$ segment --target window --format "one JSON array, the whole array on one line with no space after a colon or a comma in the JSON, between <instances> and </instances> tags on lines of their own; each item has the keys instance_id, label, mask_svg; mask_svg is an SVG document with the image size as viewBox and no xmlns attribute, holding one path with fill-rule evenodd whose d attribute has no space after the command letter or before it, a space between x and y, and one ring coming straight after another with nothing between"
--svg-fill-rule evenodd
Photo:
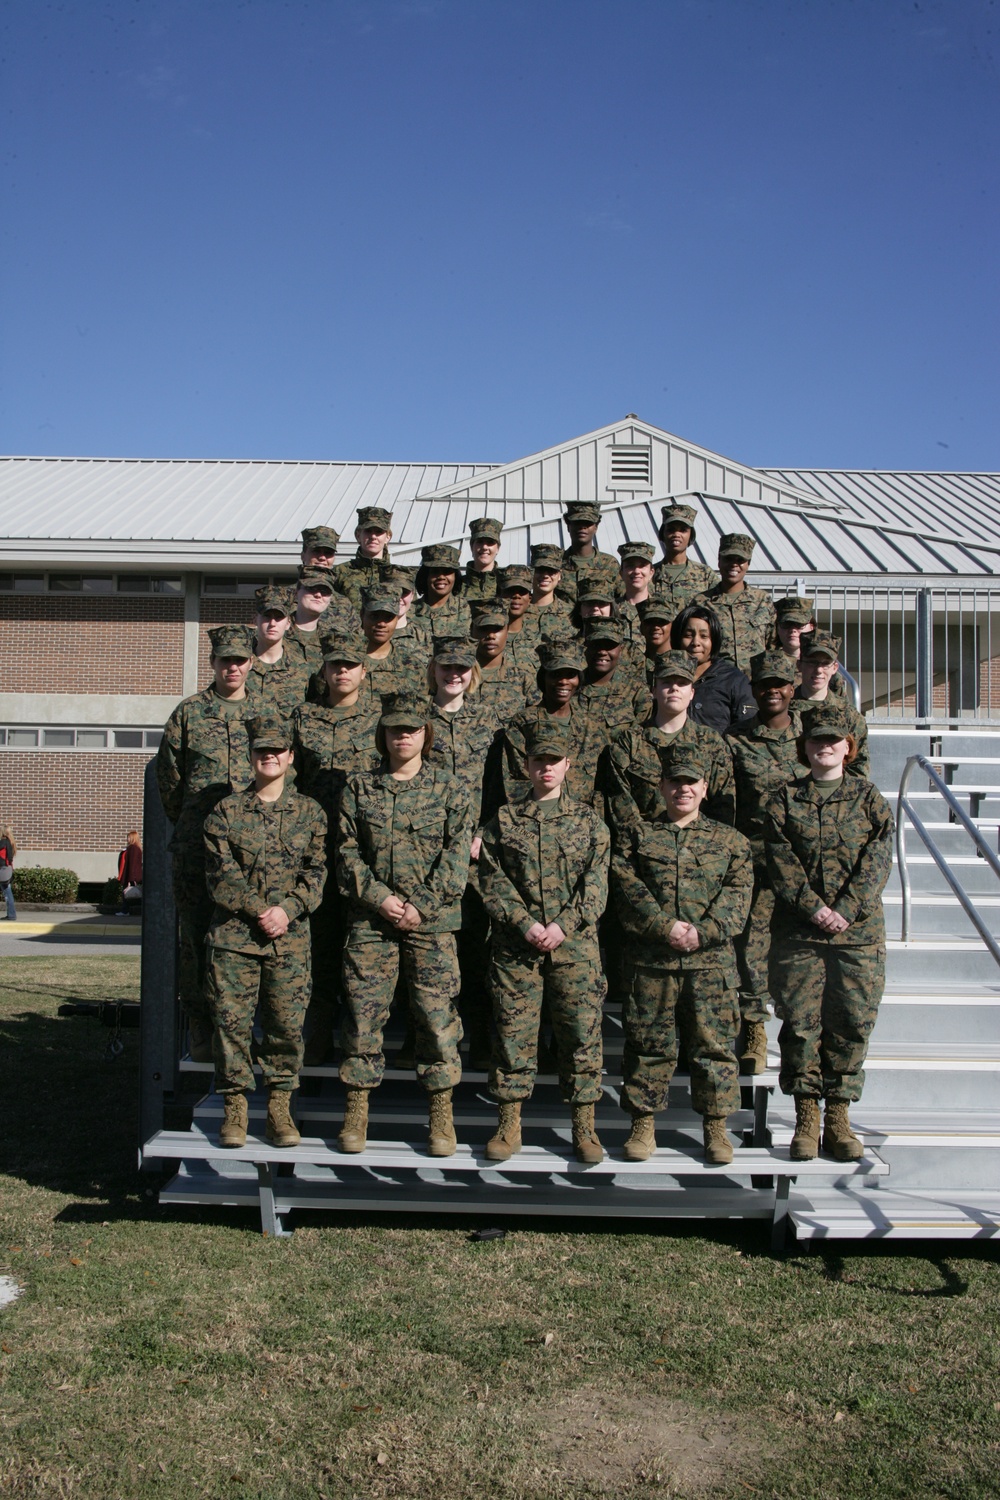
<instances>
[{"instance_id":1,"label":"window","mask_svg":"<svg viewBox=\"0 0 1000 1500\"><path fill-rule=\"evenodd\" d=\"M114 575L56 574L48 574L48 586L50 592L81 592L91 594L109 594L114 592Z\"/></svg>"},{"instance_id":2,"label":"window","mask_svg":"<svg viewBox=\"0 0 1000 1500\"><path fill-rule=\"evenodd\" d=\"M107 749L107 730L80 729L76 733L76 747L80 749Z\"/></svg>"},{"instance_id":3,"label":"window","mask_svg":"<svg viewBox=\"0 0 1000 1500\"><path fill-rule=\"evenodd\" d=\"M13 748L24 748L38 746L38 730L32 729L13 728L8 730L7 737L7 744Z\"/></svg>"},{"instance_id":4,"label":"window","mask_svg":"<svg viewBox=\"0 0 1000 1500\"><path fill-rule=\"evenodd\" d=\"M148 751L157 749L163 737L163 729L49 726L7 726L0 726L0 750L7 749L105 751L109 749L133 751Z\"/></svg>"},{"instance_id":5,"label":"window","mask_svg":"<svg viewBox=\"0 0 1000 1500\"><path fill-rule=\"evenodd\" d=\"M122 749L141 748L143 744L143 734L141 730L116 730L114 734L115 748Z\"/></svg>"},{"instance_id":6,"label":"window","mask_svg":"<svg viewBox=\"0 0 1000 1500\"><path fill-rule=\"evenodd\" d=\"M71 729L55 728L43 730L43 745L47 748L73 748L75 740L75 732Z\"/></svg>"},{"instance_id":7,"label":"window","mask_svg":"<svg viewBox=\"0 0 1000 1500\"><path fill-rule=\"evenodd\" d=\"M0 571L0 592L37 594L48 592L61 593L112 594L116 592L130 594L156 594L177 597L184 595L184 579L180 576L156 576L144 574L55 573L46 574L16 574Z\"/></svg>"},{"instance_id":8,"label":"window","mask_svg":"<svg viewBox=\"0 0 1000 1500\"><path fill-rule=\"evenodd\" d=\"M45 591L46 584L44 575L15 575L8 573L0 573L0 591L20 593L41 593Z\"/></svg>"},{"instance_id":9,"label":"window","mask_svg":"<svg viewBox=\"0 0 1000 1500\"><path fill-rule=\"evenodd\" d=\"M202 590L203 594L231 598L247 598L252 597L256 589L272 585L286 587L295 582L294 576L288 575L269 576L206 575L203 580Z\"/></svg>"},{"instance_id":10,"label":"window","mask_svg":"<svg viewBox=\"0 0 1000 1500\"><path fill-rule=\"evenodd\" d=\"M180 577L163 577L135 574L120 574L117 579L117 589L118 593L141 594L155 594L177 596L182 596L184 592L184 580Z\"/></svg>"},{"instance_id":11,"label":"window","mask_svg":"<svg viewBox=\"0 0 1000 1500\"><path fill-rule=\"evenodd\" d=\"M610 448L610 477L609 488L632 489L650 489L652 485L652 450L650 445L630 445Z\"/></svg>"}]
</instances>

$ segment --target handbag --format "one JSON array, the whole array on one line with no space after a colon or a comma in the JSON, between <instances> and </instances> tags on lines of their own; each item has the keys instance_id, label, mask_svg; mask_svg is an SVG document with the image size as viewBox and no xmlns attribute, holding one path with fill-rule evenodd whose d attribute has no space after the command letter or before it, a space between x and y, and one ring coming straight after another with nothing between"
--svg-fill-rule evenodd
<instances>
[{"instance_id":1,"label":"handbag","mask_svg":"<svg viewBox=\"0 0 1000 1500\"><path fill-rule=\"evenodd\" d=\"M9 885L12 879L13 871L12 864L0 863L0 886Z\"/></svg>"},{"instance_id":2,"label":"handbag","mask_svg":"<svg viewBox=\"0 0 1000 1500\"><path fill-rule=\"evenodd\" d=\"M123 891L123 900L142 899L142 885L133 884L126 887Z\"/></svg>"}]
</instances>

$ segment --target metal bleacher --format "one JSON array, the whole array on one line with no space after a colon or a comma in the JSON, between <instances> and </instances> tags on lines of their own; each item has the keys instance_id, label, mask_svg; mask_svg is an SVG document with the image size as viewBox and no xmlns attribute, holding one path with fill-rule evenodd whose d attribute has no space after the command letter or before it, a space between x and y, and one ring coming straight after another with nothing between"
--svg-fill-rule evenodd
<instances>
[{"instance_id":1,"label":"metal bleacher","mask_svg":"<svg viewBox=\"0 0 1000 1500\"><path fill-rule=\"evenodd\" d=\"M569 1108L561 1102L555 1077L541 1076L524 1115L524 1150L499 1168L482 1155L497 1118L481 1073L467 1072L454 1095L459 1147L455 1157L432 1159L425 1154L426 1100L412 1073L391 1069L372 1100L368 1151L349 1157L335 1149L344 1096L334 1068L305 1069L295 1108L303 1144L287 1151L263 1140L264 1095L252 1098L247 1147L227 1152L217 1146L222 1101L210 1091L211 1069L180 1056L173 970L174 918L169 892L165 823L152 778L146 776L147 913L143 943L140 1163L163 1176L160 1202L251 1206L267 1234L283 1234L296 1211L444 1213L495 1221L502 1216L663 1219L764 1219L772 1224L772 1247L780 1251L790 1227L804 1246L826 1239L985 1238L1000 1232L1000 968L928 848L910 832L906 846L910 923L907 940L900 937L904 893L897 866L884 896L888 929L887 986L867 1061L865 1095L851 1115L866 1151L858 1164L789 1161L794 1110L777 1089L777 1022L769 1023L769 1071L743 1080L743 1108L730 1122L739 1145L732 1166L707 1166L685 1076L674 1078L668 1111L657 1119L657 1154L646 1164L627 1164L620 1155L629 1120L618 1106L622 1030L617 1006L608 1005L605 1017L605 1092L596 1119L607 1157L599 1167L582 1167L571 1154ZM1000 829L1000 731L938 732L871 727L872 778L894 806L903 769L909 756L925 756L995 850ZM1000 934L1000 882L943 793L917 770L907 798L990 931ZM175 1119L182 1078L202 1073L209 1088L195 1103L190 1124Z\"/></svg>"}]
</instances>

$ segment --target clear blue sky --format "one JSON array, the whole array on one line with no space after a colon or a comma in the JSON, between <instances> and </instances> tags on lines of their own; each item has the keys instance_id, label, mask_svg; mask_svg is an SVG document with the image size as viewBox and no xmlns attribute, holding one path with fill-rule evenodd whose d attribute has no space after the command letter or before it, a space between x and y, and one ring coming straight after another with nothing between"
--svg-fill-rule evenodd
<instances>
[{"instance_id":1,"label":"clear blue sky","mask_svg":"<svg viewBox=\"0 0 1000 1500\"><path fill-rule=\"evenodd\" d=\"M999 469L1000 7L988 0L279 0L5 0L0 12L2 138L0 452L87 455L508 461L630 412L751 465Z\"/></svg>"}]
</instances>

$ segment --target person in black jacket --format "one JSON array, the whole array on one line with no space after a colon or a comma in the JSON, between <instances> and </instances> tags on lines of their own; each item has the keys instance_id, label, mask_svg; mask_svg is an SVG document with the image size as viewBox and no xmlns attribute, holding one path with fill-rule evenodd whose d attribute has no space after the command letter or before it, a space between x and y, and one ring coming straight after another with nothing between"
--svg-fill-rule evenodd
<instances>
[{"instance_id":1,"label":"person in black jacket","mask_svg":"<svg viewBox=\"0 0 1000 1500\"><path fill-rule=\"evenodd\" d=\"M696 663L694 699L688 714L694 722L709 726L723 734L732 733L756 714L757 708L747 677L729 661L720 657L722 638L718 618L708 605L690 604L679 613L671 627L671 649L686 651Z\"/></svg>"},{"instance_id":2,"label":"person in black jacket","mask_svg":"<svg viewBox=\"0 0 1000 1500\"><path fill-rule=\"evenodd\" d=\"M10 825L3 825L0 829L0 891L6 904L6 920L15 921L17 916L12 883L14 857L16 853L16 845Z\"/></svg>"}]
</instances>

